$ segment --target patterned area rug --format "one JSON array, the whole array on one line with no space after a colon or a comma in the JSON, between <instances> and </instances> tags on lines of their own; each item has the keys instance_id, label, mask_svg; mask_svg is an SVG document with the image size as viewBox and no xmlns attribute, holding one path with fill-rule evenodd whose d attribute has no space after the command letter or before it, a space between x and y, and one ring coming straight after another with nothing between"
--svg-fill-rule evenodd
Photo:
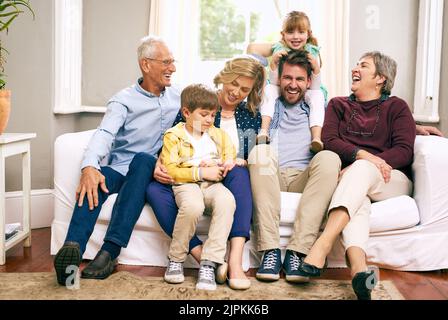
<instances>
[{"instance_id":1,"label":"patterned area rug","mask_svg":"<svg viewBox=\"0 0 448 320\"><path fill-rule=\"evenodd\" d=\"M226 285L218 285L218 289L212 292L208 291L196 290L195 285L196 279L192 277L186 277L186 281L179 285L172 285L165 283L161 277L141 277L128 272L122 271L115 273L105 280L80 279L79 289L69 289L57 285L54 273L0 273L0 299L39 300L64 300L68 299L83 300L112 300L116 299L129 300L256 300L317 300L356 299L349 280L314 280L307 284L289 284L283 279L273 283L262 283L253 278L251 289L244 291L236 291L231 289ZM372 293L372 298L378 300L402 300L402 296L391 281L380 281Z\"/></svg>"}]
</instances>

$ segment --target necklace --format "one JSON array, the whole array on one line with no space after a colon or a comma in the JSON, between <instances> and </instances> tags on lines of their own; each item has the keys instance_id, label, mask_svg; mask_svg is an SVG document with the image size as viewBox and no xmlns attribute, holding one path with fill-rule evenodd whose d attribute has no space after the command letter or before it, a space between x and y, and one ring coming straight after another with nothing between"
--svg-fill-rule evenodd
<instances>
[{"instance_id":1,"label":"necklace","mask_svg":"<svg viewBox=\"0 0 448 320\"><path fill-rule=\"evenodd\" d=\"M221 117L226 119L230 119L234 118L235 114L235 111L227 111L221 110ZM232 114L228 115L224 114L224 112L230 113L229 112Z\"/></svg>"},{"instance_id":2,"label":"necklace","mask_svg":"<svg viewBox=\"0 0 448 320\"><path fill-rule=\"evenodd\" d=\"M381 103L384 101L381 101L377 104L376 109L376 117L374 126L372 130L370 131L366 131L362 130L356 131L352 129L352 124L356 123L356 121L358 117L358 111L355 109L353 109L346 128L347 133L355 135L359 135L363 137L369 137L373 136L378 125L380 117L380 109Z\"/></svg>"}]
</instances>

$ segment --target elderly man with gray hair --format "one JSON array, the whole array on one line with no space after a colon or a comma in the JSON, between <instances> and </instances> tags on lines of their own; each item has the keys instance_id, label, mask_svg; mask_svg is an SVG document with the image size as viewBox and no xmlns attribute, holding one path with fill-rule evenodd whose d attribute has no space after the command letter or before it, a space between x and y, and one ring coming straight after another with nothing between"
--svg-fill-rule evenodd
<instances>
[{"instance_id":1,"label":"elderly man with gray hair","mask_svg":"<svg viewBox=\"0 0 448 320\"><path fill-rule=\"evenodd\" d=\"M138 51L138 61L142 75L135 84L119 92L108 101L106 113L100 125L92 136L82 161L80 182L76 194L77 200L64 244L55 257L54 262L58 284L63 285L70 285L71 273L78 268L102 206L110 194L119 193L113 209L110 223L101 249L96 256L81 273L82 278L106 279L114 270L122 247L126 247L145 203L145 188L153 178L157 153L162 145L161 137L166 130L171 127L180 107L180 91L171 87L171 76L176 70L172 54L163 40L154 36L148 36L142 39ZM99 165L108 154L107 165Z\"/></svg>"}]
</instances>

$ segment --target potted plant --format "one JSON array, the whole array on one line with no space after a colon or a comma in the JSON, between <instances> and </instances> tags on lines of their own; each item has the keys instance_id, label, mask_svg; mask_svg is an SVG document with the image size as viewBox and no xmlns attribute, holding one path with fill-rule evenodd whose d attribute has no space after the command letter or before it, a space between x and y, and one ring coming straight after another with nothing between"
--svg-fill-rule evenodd
<instances>
[{"instance_id":1,"label":"potted plant","mask_svg":"<svg viewBox=\"0 0 448 320\"><path fill-rule=\"evenodd\" d=\"M8 28L18 15L24 12L24 10L29 11L32 15L34 20L34 12L31 7L28 0L0 0L0 36L4 33L8 34ZM4 67L6 60L5 55L9 53L2 45L2 40L0 37L0 135L3 133L8 123L10 111L10 101L11 91L6 89L5 88L6 83L4 71Z\"/></svg>"}]
</instances>

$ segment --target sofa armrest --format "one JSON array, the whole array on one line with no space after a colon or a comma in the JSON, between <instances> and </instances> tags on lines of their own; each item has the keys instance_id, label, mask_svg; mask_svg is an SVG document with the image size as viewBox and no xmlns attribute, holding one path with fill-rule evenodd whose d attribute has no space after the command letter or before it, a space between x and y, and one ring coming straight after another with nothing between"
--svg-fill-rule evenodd
<instances>
[{"instance_id":1,"label":"sofa armrest","mask_svg":"<svg viewBox=\"0 0 448 320\"><path fill-rule=\"evenodd\" d=\"M95 130L90 130L81 132L63 134L56 138L54 146L54 195L66 206L70 208L75 204L75 193L79 182L81 162L89 141Z\"/></svg>"},{"instance_id":2,"label":"sofa armrest","mask_svg":"<svg viewBox=\"0 0 448 320\"><path fill-rule=\"evenodd\" d=\"M414 161L412 166L414 178L414 195L419 211L421 224L428 224L441 219L448 217L448 139L435 136L417 136L415 141L414 152Z\"/></svg>"}]
</instances>

